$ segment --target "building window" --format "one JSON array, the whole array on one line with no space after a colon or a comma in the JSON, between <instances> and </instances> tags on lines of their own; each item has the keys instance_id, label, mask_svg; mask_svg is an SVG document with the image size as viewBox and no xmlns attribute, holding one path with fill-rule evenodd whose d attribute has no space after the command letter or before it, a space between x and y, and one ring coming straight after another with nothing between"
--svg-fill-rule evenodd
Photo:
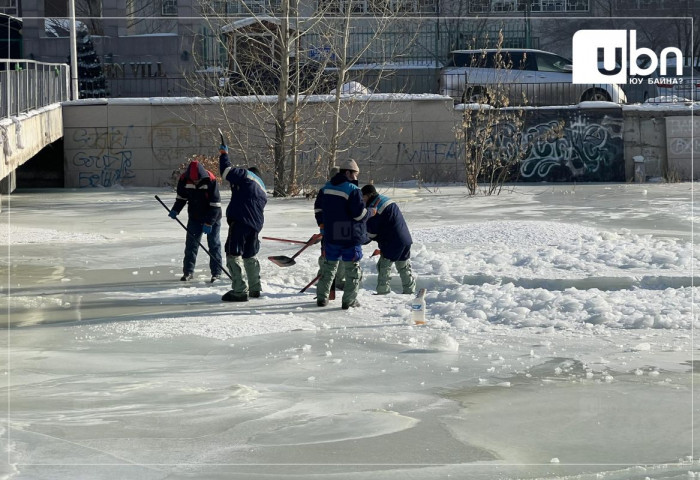
<instances>
[{"instance_id":1,"label":"building window","mask_svg":"<svg viewBox=\"0 0 700 480\"><path fill-rule=\"evenodd\" d=\"M470 13L486 13L523 12L528 9L533 12L588 12L590 0L470 0L469 5L469 9ZM635 1L647 1L645 0L632 0ZM628 0L618 0L621 1L630 1Z\"/></svg>"},{"instance_id":2,"label":"building window","mask_svg":"<svg viewBox=\"0 0 700 480\"><path fill-rule=\"evenodd\" d=\"M0 13L13 16L17 16L18 13L17 8L17 0L0 0Z\"/></svg>"},{"instance_id":3,"label":"building window","mask_svg":"<svg viewBox=\"0 0 700 480\"><path fill-rule=\"evenodd\" d=\"M567 11L587 12L589 9L588 0L567 0Z\"/></svg>"},{"instance_id":4,"label":"building window","mask_svg":"<svg viewBox=\"0 0 700 480\"><path fill-rule=\"evenodd\" d=\"M163 0L162 7L162 12L161 12L163 16L178 16L178 11L177 0Z\"/></svg>"},{"instance_id":5,"label":"building window","mask_svg":"<svg viewBox=\"0 0 700 480\"><path fill-rule=\"evenodd\" d=\"M208 13L210 15L253 15L262 14L273 15L281 11L280 0L218 0L206 4Z\"/></svg>"},{"instance_id":6,"label":"building window","mask_svg":"<svg viewBox=\"0 0 700 480\"><path fill-rule=\"evenodd\" d=\"M68 18L68 2L58 2L51 0L44 0L44 17L59 17Z\"/></svg>"},{"instance_id":7,"label":"building window","mask_svg":"<svg viewBox=\"0 0 700 480\"><path fill-rule=\"evenodd\" d=\"M368 2L367 0L319 0L318 6L320 12L332 14L343 14L347 15L352 14L364 14L369 13Z\"/></svg>"},{"instance_id":8,"label":"building window","mask_svg":"<svg viewBox=\"0 0 700 480\"><path fill-rule=\"evenodd\" d=\"M322 13L339 14L360 14L385 15L391 13L434 13L436 10L436 0L318 0L318 11Z\"/></svg>"},{"instance_id":9,"label":"building window","mask_svg":"<svg viewBox=\"0 0 700 480\"><path fill-rule=\"evenodd\" d=\"M617 5L618 9L624 10L633 9L659 9L677 7L679 2L671 2L663 0L617 0Z\"/></svg>"},{"instance_id":10,"label":"building window","mask_svg":"<svg viewBox=\"0 0 700 480\"><path fill-rule=\"evenodd\" d=\"M470 13L486 13L490 11L490 0L471 0L469 4L469 9Z\"/></svg>"}]
</instances>

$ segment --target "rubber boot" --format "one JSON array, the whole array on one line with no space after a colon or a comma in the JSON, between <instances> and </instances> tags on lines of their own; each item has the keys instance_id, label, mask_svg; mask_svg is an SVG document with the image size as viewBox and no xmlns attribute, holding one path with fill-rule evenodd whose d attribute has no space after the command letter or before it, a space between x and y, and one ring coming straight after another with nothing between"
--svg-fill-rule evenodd
<instances>
[{"instance_id":1,"label":"rubber boot","mask_svg":"<svg viewBox=\"0 0 700 480\"><path fill-rule=\"evenodd\" d=\"M390 286L392 261L381 255L377 265L378 276L377 281L377 294L381 295L390 293L391 289Z\"/></svg>"},{"instance_id":2,"label":"rubber boot","mask_svg":"<svg viewBox=\"0 0 700 480\"><path fill-rule=\"evenodd\" d=\"M343 262L345 267L346 280L345 282L342 300L342 309L346 309L359 306L357 298L362 277L362 273L359 262L354 262L351 261L347 262Z\"/></svg>"},{"instance_id":3,"label":"rubber boot","mask_svg":"<svg viewBox=\"0 0 700 480\"><path fill-rule=\"evenodd\" d=\"M256 298L260 296L260 292L262 291L260 277L260 264L256 257L252 257L243 259L244 268L247 276L249 296Z\"/></svg>"},{"instance_id":4,"label":"rubber boot","mask_svg":"<svg viewBox=\"0 0 700 480\"><path fill-rule=\"evenodd\" d=\"M330 292L332 282L337 270L339 261L329 261L324 259L321 266L321 276L317 284L317 306L323 306L327 305L328 299Z\"/></svg>"},{"instance_id":5,"label":"rubber boot","mask_svg":"<svg viewBox=\"0 0 700 480\"><path fill-rule=\"evenodd\" d=\"M248 291L248 287L245 274L244 262L241 256L227 256L227 263L232 279L232 293L237 297L241 297L245 296L247 299Z\"/></svg>"},{"instance_id":6,"label":"rubber boot","mask_svg":"<svg viewBox=\"0 0 700 480\"><path fill-rule=\"evenodd\" d=\"M414 294L416 289L416 285L415 278L412 273L412 268L410 260L400 261L395 262L396 266L402 282L402 294Z\"/></svg>"},{"instance_id":7,"label":"rubber boot","mask_svg":"<svg viewBox=\"0 0 700 480\"><path fill-rule=\"evenodd\" d=\"M335 284L337 289L340 290L344 290L345 280L345 267L343 262L339 262L338 269L335 276Z\"/></svg>"}]
</instances>

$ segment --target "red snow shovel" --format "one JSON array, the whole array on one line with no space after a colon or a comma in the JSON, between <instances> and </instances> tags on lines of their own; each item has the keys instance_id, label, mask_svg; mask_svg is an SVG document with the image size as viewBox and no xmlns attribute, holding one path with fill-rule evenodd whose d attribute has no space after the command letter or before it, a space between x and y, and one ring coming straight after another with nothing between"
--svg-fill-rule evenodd
<instances>
[{"instance_id":1,"label":"red snow shovel","mask_svg":"<svg viewBox=\"0 0 700 480\"><path fill-rule=\"evenodd\" d=\"M284 255L276 256L271 256L267 258L277 265L281 267L288 267L292 266L296 263L294 259L300 254L307 248L320 242L322 238L322 234L318 233L311 236L311 237L304 245L300 250L291 257L283 256Z\"/></svg>"}]
</instances>

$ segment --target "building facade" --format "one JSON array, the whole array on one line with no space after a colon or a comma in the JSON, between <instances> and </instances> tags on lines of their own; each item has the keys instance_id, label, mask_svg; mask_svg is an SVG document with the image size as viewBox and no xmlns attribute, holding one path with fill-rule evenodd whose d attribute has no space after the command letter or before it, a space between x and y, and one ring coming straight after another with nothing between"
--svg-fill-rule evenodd
<instances>
[{"instance_id":1,"label":"building facade","mask_svg":"<svg viewBox=\"0 0 700 480\"><path fill-rule=\"evenodd\" d=\"M698 0L313 0L299 6L299 18L352 16L354 21L349 45L364 56L361 63L379 64L398 61L431 64L437 69L453 49L493 47L499 40L504 47L533 47L571 56L571 36L576 30L586 28L634 28L640 30L639 41L650 48L674 45L680 39L687 44L681 47L689 58L697 57L691 39L700 37L690 18L698 18ZM92 58L99 58L112 97L212 95L215 90L196 89L186 77L196 71L205 78L225 75L230 63L224 44L218 40L224 26L242 18L257 16L277 16L280 10L280 0L75 0L78 26L89 34L85 37L91 44L81 50L95 49ZM48 62L70 62L68 2L59 0L0 0L0 11L23 18L23 54L27 58ZM322 32L311 28L300 48L300 55L317 58L329 49ZM377 18L390 19L384 23L381 34L376 34ZM384 45L382 49L364 47L368 42ZM672 20L655 21L656 17L676 17Z\"/></svg>"}]
</instances>

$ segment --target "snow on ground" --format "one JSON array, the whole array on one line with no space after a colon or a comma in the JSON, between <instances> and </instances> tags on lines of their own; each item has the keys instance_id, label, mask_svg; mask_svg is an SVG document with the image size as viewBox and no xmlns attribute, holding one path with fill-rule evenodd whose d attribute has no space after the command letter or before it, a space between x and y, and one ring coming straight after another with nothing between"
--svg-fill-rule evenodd
<instances>
[{"instance_id":1,"label":"snow on ground","mask_svg":"<svg viewBox=\"0 0 700 480\"><path fill-rule=\"evenodd\" d=\"M200 251L195 281L180 283L184 232L152 198L155 192L168 204L171 192L124 189L17 192L0 218L0 245L7 251L1 308L9 313L7 394L9 430L2 439L9 456L4 472L11 478L235 478L317 477L322 478L637 478L691 478L700 474L694 442L693 367L698 313L693 309L700 252L693 244L694 200L690 184L521 186L494 197L468 197L461 187L379 187L399 203L413 234L412 260L419 287L427 288L427 326L411 326L407 295L372 296L376 278L374 244L364 250L361 307L345 313L337 300L325 309L315 306L313 287L305 295L298 292L317 273L318 247L302 254L294 267L281 268L266 260L268 255L294 254L300 245L263 240L260 253L264 298L235 306L220 301L228 282L210 284L206 255ZM263 236L306 240L316 231L311 202L303 199L270 199Z\"/></svg>"}]
</instances>

